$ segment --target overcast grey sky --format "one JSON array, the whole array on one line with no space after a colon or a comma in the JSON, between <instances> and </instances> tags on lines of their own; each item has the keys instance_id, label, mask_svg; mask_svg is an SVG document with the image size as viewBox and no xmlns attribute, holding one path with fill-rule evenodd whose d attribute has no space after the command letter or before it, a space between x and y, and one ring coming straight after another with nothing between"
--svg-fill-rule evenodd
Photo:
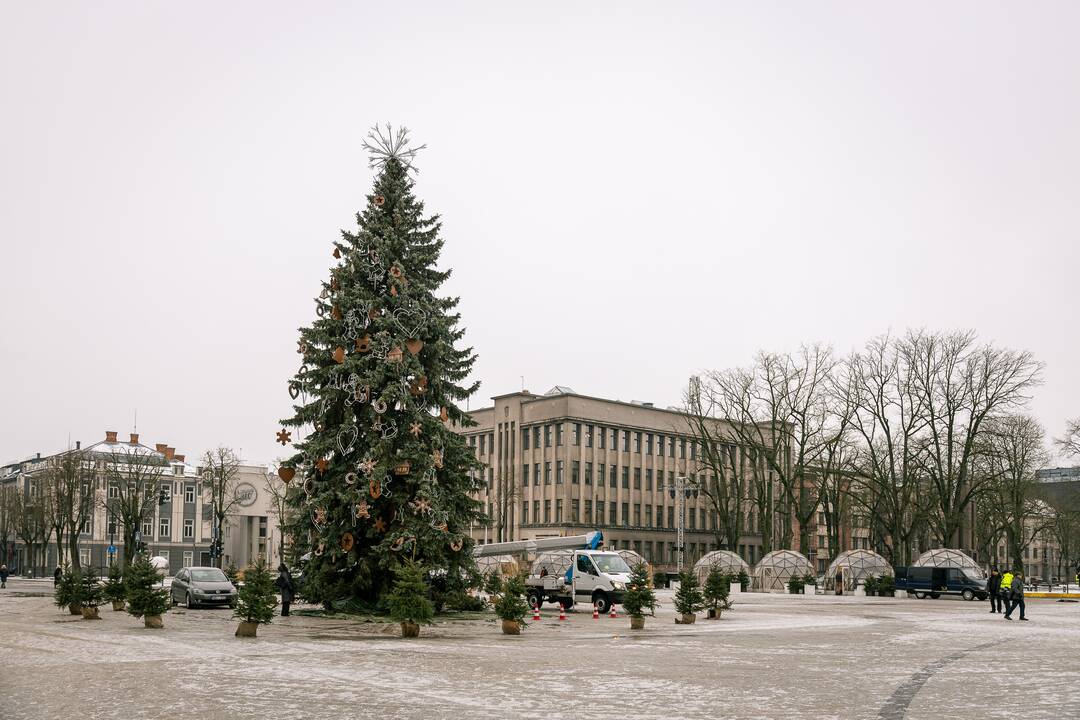
<instances>
[{"instance_id":1,"label":"overcast grey sky","mask_svg":"<svg viewBox=\"0 0 1080 720\"><path fill-rule=\"evenodd\" d=\"M444 218L445 254L483 386L472 407L524 385L536 393L560 383L590 395L674 404L691 371L745 364L758 348L781 350L819 339L845 353L886 330L976 328L984 340L1035 352L1048 369L1032 406L1052 436L1080 409L1077 271L1080 217L1080 3L563 3L1 3L0 8L0 309L0 461L103 438L106 429L130 432L135 409L144 442L168 442L191 456L218 443L240 448L248 461L273 460L278 419L289 413L286 383L296 368L296 328L314 319L312 299L332 262L330 244L353 219L373 178L360 142L375 121L406 124L428 148L419 158L418 195Z\"/></svg>"}]
</instances>

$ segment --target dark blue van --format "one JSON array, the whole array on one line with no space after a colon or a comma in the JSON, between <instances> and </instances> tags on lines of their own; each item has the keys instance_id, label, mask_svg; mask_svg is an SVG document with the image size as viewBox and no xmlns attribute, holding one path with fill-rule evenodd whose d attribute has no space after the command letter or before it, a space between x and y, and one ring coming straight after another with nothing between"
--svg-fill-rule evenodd
<instances>
[{"instance_id":1,"label":"dark blue van","mask_svg":"<svg viewBox=\"0 0 1080 720\"><path fill-rule=\"evenodd\" d=\"M945 594L961 595L964 599L970 601L975 599L984 600L988 597L987 583L986 579L974 576L973 571L956 568L900 566L895 568L896 589L905 591L919 599L929 597L935 599Z\"/></svg>"}]
</instances>

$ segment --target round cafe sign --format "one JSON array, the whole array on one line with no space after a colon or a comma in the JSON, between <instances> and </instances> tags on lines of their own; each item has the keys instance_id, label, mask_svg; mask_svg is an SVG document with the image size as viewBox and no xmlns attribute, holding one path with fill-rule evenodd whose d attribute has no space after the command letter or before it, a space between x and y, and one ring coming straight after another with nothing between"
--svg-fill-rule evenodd
<instances>
[{"instance_id":1,"label":"round cafe sign","mask_svg":"<svg viewBox=\"0 0 1080 720\"><path fill-rule=\"evenodd\" d=\"M257 490L251 483L244 482L237 485L235 491L235 496L240 507L249 507L253 505L257 498Z\"/></svg>"}]
</instances>

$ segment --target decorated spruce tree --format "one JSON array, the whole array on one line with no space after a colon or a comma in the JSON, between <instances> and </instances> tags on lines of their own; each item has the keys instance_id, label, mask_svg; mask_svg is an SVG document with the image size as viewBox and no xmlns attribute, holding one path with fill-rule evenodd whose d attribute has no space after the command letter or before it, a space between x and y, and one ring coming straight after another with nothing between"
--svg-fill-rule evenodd
<instances>
[{"instance_id":1,"label":"decorated spruce tree","mask_svg":"<svg viewBox=\"0 0 1080 720\"><path fill-rule=\"evenodd\" d=\"M639 563L632 568L622 604L624 609L631 619L631 629L642 629L644 625L644 616L646 612L652 613L658 605L654 591L649 581L647 566L643 563Z\"/></svg>"},{"instance_id":2,"label":"decorated spruce tree","mask_svg":"<svg viewBox=\"0 0 1080 720\"><path fill-rule=\"evenodd\" d=\"M278 469L282 481L300 483L303 492L288 493L296 521L290 525L295 542L310 543L312 558L305 571L304 596L328 606L340 600L371 607L391 590L394 569L404 558L455 576L472 565L468 527L483 517L471 493L479 487L478 462L452 426L473 424L456 405L478 388L464 383L476 358L471 349L456 347L465 332L459 327L458 300L437 294L450 272L437 267L442 242L438 217L425 215L423 203L415 197L412 163L419 148L410 148L405 129L392 133L388 126L385 134L376 128L365 144L378 175L352 230L331 246L334 262L315 302L315 321L300 330L298 345L300 368L289 384L295 415L283 421L277 441L296 450Z\"/></svg>"}]
</instances>

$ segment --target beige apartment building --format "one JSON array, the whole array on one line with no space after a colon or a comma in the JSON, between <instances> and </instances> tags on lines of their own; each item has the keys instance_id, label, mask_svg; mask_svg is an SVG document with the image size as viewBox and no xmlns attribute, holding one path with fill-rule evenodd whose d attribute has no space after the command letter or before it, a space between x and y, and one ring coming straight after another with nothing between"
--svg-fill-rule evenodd
<instances>
[{"instance_id":1,"label":"beige apartment building","mask_svg":"<svg viewBox=\"0 0 1080 720\"><path fill-rule=\"evenodd\" d=\"M639 402L622 402L581 395L558 385L543 396L522 391L494 397L492 406L469 412L478 425L460 430L485 466L485 489L478 495L493 523L487 527L474 527L473 538L482 543L578 534L594 529L603 530L607 547L634 550L656 566L671 567L675 565L678 505L671 490L679 476L696 478L698 449L680 412ZM716 517L703 494L686 500L684 561L687 565L718 546ZM761 557L760 530L752 513L746 518L749 531L734 549L751 565Z\"/></svg>"}]
</instances>

